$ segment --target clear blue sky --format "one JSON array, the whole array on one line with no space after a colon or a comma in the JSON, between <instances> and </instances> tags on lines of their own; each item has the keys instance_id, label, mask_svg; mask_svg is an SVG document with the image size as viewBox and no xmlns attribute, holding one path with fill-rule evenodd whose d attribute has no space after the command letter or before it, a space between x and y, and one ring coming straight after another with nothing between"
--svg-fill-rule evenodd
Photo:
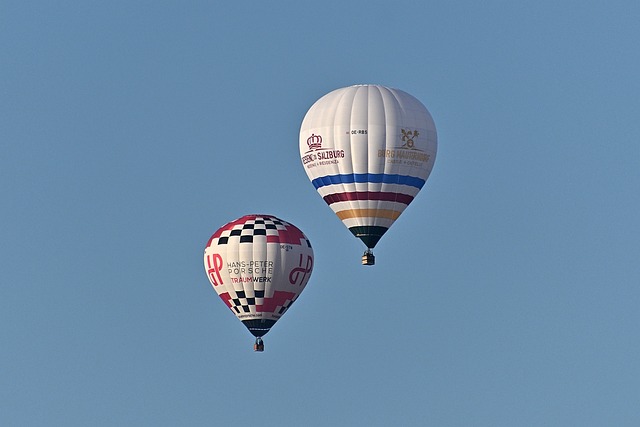
<instances>
[{"instance_id":1,"label":"clear blue sky","mask_svg":"<svg viewBox=\"0 0 640 427\"><path fill-rule=\"evenodd\" d=\"M636 1L327 1L323 2L47 1L4 0L0 5L0 419L2 426L203 426L207 425L318 426L640 426L640 25L640 4ZM376 267L360 266L363 245L346 230L310 185L298 158L298 131L305 112L320 96L336 88L361 83L381 84L406 90L427 105L438 127L439 147L435 169L421 193L376 248ZM223 223L249 213L271 213L300 227L314 245L316 264L311 280L298 302L265 338L266 352L252 352L253 338L217 297L203 272L202 253L208 237Z\"/></svg>"}]
</instances>

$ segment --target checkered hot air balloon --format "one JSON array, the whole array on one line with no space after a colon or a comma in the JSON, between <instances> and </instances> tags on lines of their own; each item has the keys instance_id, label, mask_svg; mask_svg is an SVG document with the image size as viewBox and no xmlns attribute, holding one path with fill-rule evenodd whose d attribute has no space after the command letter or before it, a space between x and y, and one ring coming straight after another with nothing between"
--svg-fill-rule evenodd
<instances>
[{"instance_id":1,"label":"checkered hot air balloon","mask_svg":"<svg viewBox=\"0 0 640 427\"><path fill-rule=\"evenodd\" d=\"M433 167L437 149L437 135L434 121L425 106L413 96L400 90L377 85L356 85L331 91L313 104L305 116L300 129L299 145L301 160L306 173L320 195L348 229L366 245L367 249L362 258L362 264L374 265L373 248L423 187Z\"/></svg>"},{"instance_id":2,"label":"checkered hot air balloon","mask_svg":"<svg viewBox=\"0 0 640 427\"><path fill-rule=\"evenodd\" d=\"M306 236L295 226L274 216L268 215L255 214L244 216L223 226L212 235L204 250L204 267L211 284L224 303L257 339L254 348L258 352L264 349L262 338L291 306L296 300L308 282L312 272L314 260L312 247Z\"/></svg>"}]
</instances>

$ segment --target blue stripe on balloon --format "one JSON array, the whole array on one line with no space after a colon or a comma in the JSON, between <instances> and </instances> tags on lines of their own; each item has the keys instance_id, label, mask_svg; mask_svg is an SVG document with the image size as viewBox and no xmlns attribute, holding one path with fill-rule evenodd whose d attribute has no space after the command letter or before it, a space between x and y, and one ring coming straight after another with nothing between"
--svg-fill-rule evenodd
<instances>
[{"instance_id":1,"label":"blue stripe on balloon","mask_svg":"<svg viewBox=\"0 0 640 427\"><path fill-rule=\"evenodd\" d=\"M349 174L331 175L315 178L312 182L316 190L324 186L336 184L363 183L375 183L398 184L416 187L420 190L426 181L423 179L417 177L394 174L367 174Z\"/></svg>"}]
</instances>

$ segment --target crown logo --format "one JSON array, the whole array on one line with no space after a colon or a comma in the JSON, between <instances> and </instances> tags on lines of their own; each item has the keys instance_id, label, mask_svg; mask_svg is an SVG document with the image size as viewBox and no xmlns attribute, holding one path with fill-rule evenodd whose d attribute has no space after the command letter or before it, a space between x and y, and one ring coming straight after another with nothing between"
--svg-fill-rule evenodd
<instances>
[{"instance_id":1,"label":"crown logo","mask_svg":"<svg viewBox=\"0 0 640 427\"><path fill-rule=\"evenodd\" d=\"M322 136L313 134L307 139L307 143L310 150L313 150L320 149L322 145Z\"/></svg>"},{"instance_id":2,"label":"crown logo","mask_svg":"<svg viewBox=\"0 0 640 427\"><path fill-rule=\"evenodd\" d=\"M418 137L420 133L416 130L412 131L410 130L408 131L404 129L401 129L402 135L402 140L404 143L403 147L410 148L408 149L414 148L414 139Z\"/></svg>"}]
</instances>

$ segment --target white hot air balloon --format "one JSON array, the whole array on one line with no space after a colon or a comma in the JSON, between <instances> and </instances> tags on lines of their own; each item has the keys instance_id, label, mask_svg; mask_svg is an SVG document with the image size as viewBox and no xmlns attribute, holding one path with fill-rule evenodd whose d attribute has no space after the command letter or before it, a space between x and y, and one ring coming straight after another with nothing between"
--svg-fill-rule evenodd
<instances>
[{"instance_id":1,"label":"white hot air balloon","mask_svg":"<svg viewBox=\"0 0 640 427\"><path fill-rule=\"evenodd\" d=\"M372 251L380 239L416 196L425 183L433 167L437 149L437 135L434 121L425 106L413 96L403 91L378 85L356 85L335 90L327 94L314 103L305 115L300 130L299 147L302 164L310 180L320 195L349 230L368 247L362 258L363 265L373 265L375 261Z\"/></svg>"},{"instance_id":2,"label":"white hot air balloon","mask_svg":"<svg viewBox=\"0 0 640 427\"><path fill-rule=\"evenodd\" d=\"M296 300L308 282L313 268L313 250L307 237L295 226L274 216L254 214L244 216L223 226L212 235L204 250L204 266L211 285L225 304L256 338L254 350L263 352L264 346L262 338L290 307Z\"/></svg>"}]
</instances>

